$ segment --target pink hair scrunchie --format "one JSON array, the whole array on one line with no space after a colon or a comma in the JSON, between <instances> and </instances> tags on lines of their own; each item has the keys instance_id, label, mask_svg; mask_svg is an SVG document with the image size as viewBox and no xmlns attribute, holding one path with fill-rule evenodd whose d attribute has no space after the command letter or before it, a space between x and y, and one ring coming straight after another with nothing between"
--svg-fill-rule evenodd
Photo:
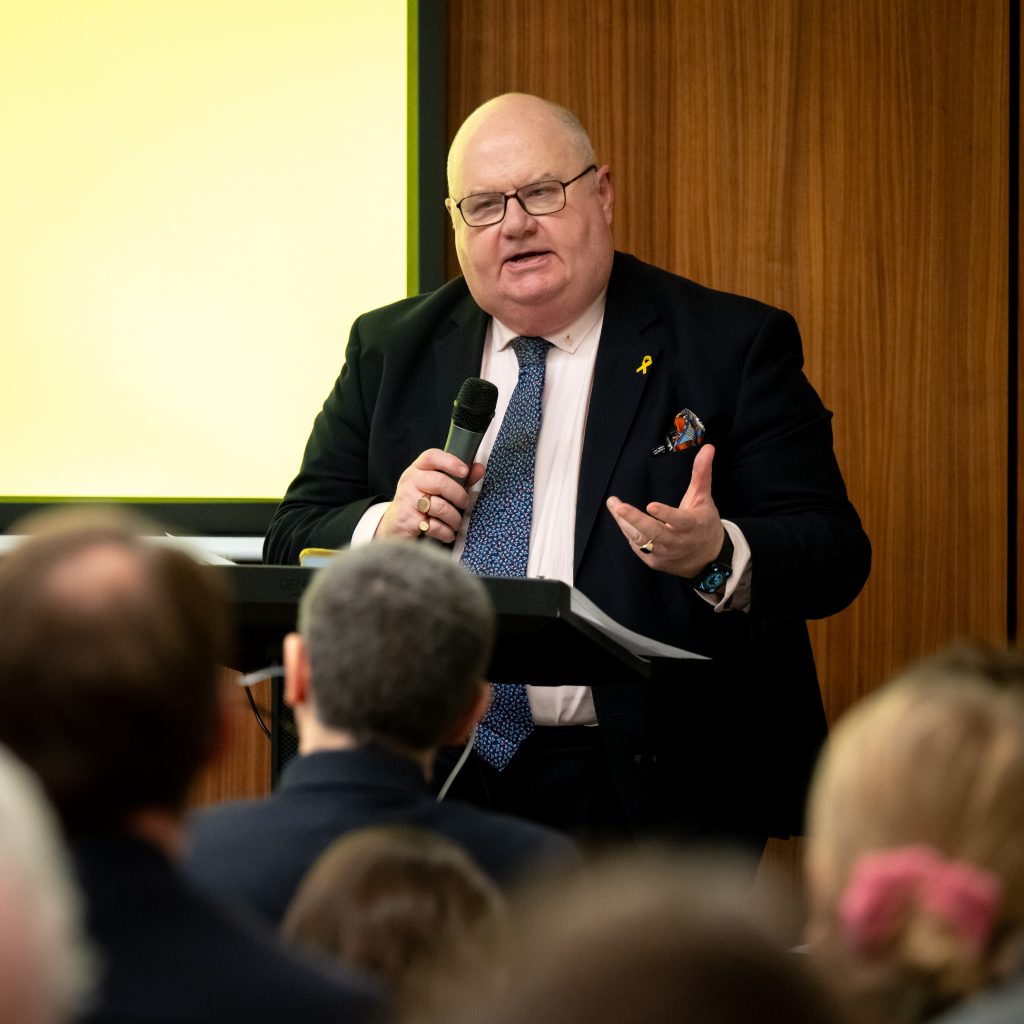
<instances>
[{"instance_id":1,"label":"pink hair scrunchie","mask_svg":"<svg viewBox=\"0 0 1024 1024\"><path fill-rule=\"evenodd\" d=\"M909 911L916 907L949 925L976 950L984 948L995 920L1002 892L1001 882L994 874L962 861L948 860L932 847L914 846L868 853L858 859L840 900L839 913L844 932L858 952L869 955L877 951L891 939Z\"/></svg>"}]
</instances>

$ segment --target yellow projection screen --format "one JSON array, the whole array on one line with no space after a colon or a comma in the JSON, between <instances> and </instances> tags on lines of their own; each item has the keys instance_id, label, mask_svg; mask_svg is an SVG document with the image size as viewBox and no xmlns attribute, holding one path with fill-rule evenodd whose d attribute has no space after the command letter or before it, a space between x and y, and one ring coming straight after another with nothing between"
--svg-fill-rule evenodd
<instances>
[{"instance_id":1,"label":"yellow projection screen","mask_svg":"<svg viewBox=\"0 0 1024 1024\"><path fill-rule=\"evenodd\" d=\"M268 499L280 497L297 468L309 428L340 367L351 321L358 313L407 295L416 230L406 175L415 172L415 135L409 131L411 37L417 4L402 0L37 0L0 5L0 329L4 342L0 384L0 494L9 498Z\"/></svg>"}]
</instances>

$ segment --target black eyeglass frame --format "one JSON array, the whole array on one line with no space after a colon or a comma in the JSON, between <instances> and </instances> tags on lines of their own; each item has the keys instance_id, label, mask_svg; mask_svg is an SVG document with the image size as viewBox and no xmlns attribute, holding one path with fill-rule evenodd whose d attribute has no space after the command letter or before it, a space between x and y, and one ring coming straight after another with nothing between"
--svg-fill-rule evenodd
<instances>
[{"instance_id":1,"label":"black eyeglass frame","mask_svg":"<svg viewBox=\"0 0 1024 1024\"><path fill-rule=\"evenodd\" d=\"M598 170L597 165L592 164L572 178L563 182L556 179L547 179L529 183L507 192L491 192L473 193L463 197L460 201L454 204L468 227L483 227L492 226L503 221L506 215L509 201L514 198L527 215L536 217L548 215L559 212L565 208L567 201L567 187L590 172ZM528 209L524 200L520 193L527 190L543 184L558 184L562 190L562 204L556 209L546 211L542 213L533 213ZM497 219L480 224L471 224L466 217L461 205L468 200L480 196L492 196L502 196L503 204L501 214Z\"/></svg>"}]
</instances>

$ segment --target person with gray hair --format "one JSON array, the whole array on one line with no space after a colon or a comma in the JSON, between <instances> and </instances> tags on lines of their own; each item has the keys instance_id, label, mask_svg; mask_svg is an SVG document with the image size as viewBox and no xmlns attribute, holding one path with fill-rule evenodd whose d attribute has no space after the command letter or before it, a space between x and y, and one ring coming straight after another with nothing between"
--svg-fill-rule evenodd
<instances>
[{"instance_id":1,"label":"person with gray hair","mask_svg":"<svg viewBox=\"0 0 1024 1024\"><path fill-rule=\"evenodd\" d=\"M235 802L206 809L193 816L187 870L198 885L247 905L278 925L303 876L320 854L338 837L361 827L405 824L434 831L460 844L486 873L499 883L512 882L527 866L572 864L579 856L572 841L549 828L453 801L439 802L428 788L437 750L446 742L465 742L488 705L489 691L484 679L495 632L494 612L482 583L461 565L426 545L396 540L344 550L319 571L300 602L297 631L284 639L285 699L295 713L300 755L286 766L277 790L266 800Z\"/></svg>"},{"instance_id":2,"label":"person with gray hair","mask_svg":"<svg viewBox=\"0 0 1024 1024\"><path fill-rule=\"evenodd\" d=\"M96 961L84 933L82 902L54 815L36 778L4 747L0 746L0 1024L60 1024L82 1010L92 991Z\"/></svg>"},{"instance_id":3,"label":"person with gray hair","mask_svg":"<svg viewBox=\"0 0 1024 1024\"><path fill-rule=\"evenodd\" d=\"M487 696L482 682L494 642L495 618L489 597L480 581L436 551L389 543L378 550L351 550L338 563L316 577L299 604L298 631L286 640L286 666L300 667L304 648L314 682L316 712L305 700L293 700L305 747L317 726L347 731L359 743L376 741L399 750L418 753L434 747L439 739L464 730L467 722ZM299 675L293 671L289 678L293 689Z\"/></svg>"}]
</instances>

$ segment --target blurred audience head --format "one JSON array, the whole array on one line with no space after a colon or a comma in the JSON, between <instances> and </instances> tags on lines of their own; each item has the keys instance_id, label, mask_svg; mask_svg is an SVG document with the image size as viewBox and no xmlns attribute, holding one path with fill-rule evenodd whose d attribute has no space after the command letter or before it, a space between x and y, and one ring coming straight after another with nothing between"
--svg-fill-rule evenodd
<instances>
[{"instance_id":1,"label":"blurred audience head","mask_svg":"<svg viewBox=\"0 0 1024 1024\"><path fill-rule=\"evenodd\" d=\"M811 788L806 865L810 910L809 947L841 978L853 999L875 1020L922 1021L1024 966L1024 658L1019 654L971 648L952 651L920 665L860 702L842 718L828 741Z\"/></svg>"},{"instance_id":2,"label":"blurred audience head","mask_svg":"<svg viewBox=\"0 0 1024 1024\"><path fill-rule=\"evenodd\" d=\"M386 540L341 552L319 571L300 602L298 632L286 639L287 688L301 734L309 734L312 720L329 729L345 731L360 743L375 741L406 752L424 752L436 747L458 730L483 698L483 678L494 642L495 620L489 597L482 583L459 563L428 545Z\"/></svg>"},{"instance_id":3,"label":"blurred audience head","mask_svg":"<svg viewBox=\"0 0 1024 1024\"><path fill-rule=\"evenodd\" d=\"M382 826L353 832L334 842L316 861L294 896L282 927L285 936L379 978L394 993L405 1016L426 1014L445 993L452 977L472 977L474 985L486 989L506 934L506 910L503 896L460 847L439 835L410 827Z\"/></svg>"},{"instance_id":4,"label":"blurred audience head","mask_svg":"<svg viewBox=\"0 0 1024 1024\"><path fill-rule=\"evenodd\" d=\"M777 904L753 891L749 863L731 863L726 855L700 862L665 851L634 850L594 865L574 878L551 879L525 894L513 923L512 951L506 962L506 984L496 999L480 998L469 979L437 1019L459 1024L616 1024L628 1020L651 1024L837 1024L845 1019L832 996L813 974L805 958L784 950L782 934L788 928L776 925Z\"/></svg>"},{"instance_id":5,"label":"blurred audience head","mask_svg":"<svg viewBox=\"0 0 1024 1024\"><path fill-rule=\"evenodd\" d=\"M0 746L0 1024L58 1024L71 1019L89 994L93 972L90 952L84 939L81 902L62 843L58 824L35 777L4 748Z\"/></svg>"},{"instance_id":6,"label":"blurred audience head","mask_svg":"<svg viewBox=\"0 0 1024 1024\"><path fill-rule=\"evenodd\" d=\"M226 651L225 601L204 569L180 551L141 538L154 529L114 511L48 513L11 530L31 534L0 560L0 739L37 773L65 825L76 830L118 829L131 814L143 809L180 810L193 777L212 750L219 720L218 665Z\"/></svg>"}]
</instances>

